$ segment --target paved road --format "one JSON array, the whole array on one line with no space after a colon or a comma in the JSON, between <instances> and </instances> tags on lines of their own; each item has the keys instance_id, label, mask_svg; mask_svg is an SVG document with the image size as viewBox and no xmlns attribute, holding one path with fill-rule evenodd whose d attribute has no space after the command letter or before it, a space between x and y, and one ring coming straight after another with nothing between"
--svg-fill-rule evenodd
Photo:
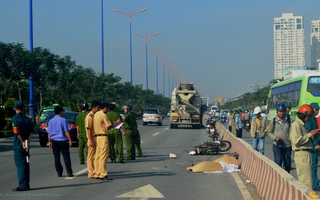
<instances>
[{"instance_id":1,"label":"paved road","mask_svg":"<svg viewBox=\"0 0 320 200\"><path fill-rule=\"evenodd\" d=\"M142 147L146 157L138 158L134 161L128 161L124 164L108 164L109 176L114 179L111 181L103 181L87 178L86 166L79 164L77 157L77 148L71 148L71 153L72 165L75 175L74 179L65 177L58 178L54 168L52 151L48 148L41 148L36 134L31 144L31 190L26 192L16 193L10 191L17 186L17 178L16 171L13 160L12 143L12 138L0 139L0 169L1 173L0 180L1 184L0 191L0 199L54 199L127 199L208 199L225 200L258 199L252 186L244 183L245 179L241 173L218 173L214 174L194 173L187 171L185 168L206 160L214 160L223 155L203 156L189 156L188 152L196 145L208 139L205 129L192 129L188 128L174 129L169 129L167 118L162 126L151 125L144 127L139 125L142 141ZM169 153L173 153L177 155L177 159L169 159Z\"/></svg>"}]
</instances>

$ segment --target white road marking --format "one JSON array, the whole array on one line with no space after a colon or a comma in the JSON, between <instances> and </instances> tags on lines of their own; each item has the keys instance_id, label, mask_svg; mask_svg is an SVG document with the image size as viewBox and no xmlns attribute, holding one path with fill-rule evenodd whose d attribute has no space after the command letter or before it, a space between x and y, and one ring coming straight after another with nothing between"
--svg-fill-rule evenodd
<instances>
[{"instance_id":1,"label":"white road marking","mask_svg":"<svg viewBox=\"0 0 320 200\"><path fill-rule=\"evenodd\" d=\"M163 130L168 130L169 128L168 127Z\"/></svg>"},{"instance_id":2,"label":"white road marking","mask_svg":"<svg viewBox=\"0 0 320 200\"><path fill-rule=\"evenodd\" d=\"M238 173L232 173L232 175L236 183L237 184L240 191L242 195L245 200L252 200L252 198L248 190L241 179Z\"/></svg>"},{"instance_id":3,"label":"white road marking","mask_svg":"<svg viewBox=\"0 0 320 200\"><path fill-rule=\"evenodd\" d=\"M152 135L155 136L161 133L159 132L156 133Z\"/></svg>"},{"instance_id":4,"label":"white road marking","mask_svg":"<svg viewBox=\"0 0 320 200\"><path fill-rule=\"evenodd\" d=\"M163 195L150 184L147 185L142 187L141 187L115 197L118 198L125 198L142 199L157 198L165 198L164 195Z\"/></svg>"},{"instance_id":5,"label":"white road marking","mask_svg":"<svg viewBox=\"0 0 320 200\"><path fill-rule=\"evenodd\" d=\"M64 179L69 180L75 178L75 176L82 174L86 172L87 172L87 168L84 169L79 171L74 174L74 177L67 177Z\"/></svg>"}]
</instances>

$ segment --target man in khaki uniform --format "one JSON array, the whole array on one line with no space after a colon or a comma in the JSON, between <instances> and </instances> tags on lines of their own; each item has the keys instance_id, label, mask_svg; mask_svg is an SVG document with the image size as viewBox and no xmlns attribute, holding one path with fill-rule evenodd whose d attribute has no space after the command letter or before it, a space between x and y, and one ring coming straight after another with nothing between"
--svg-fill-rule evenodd
<instances>
[{"instance_id":1,"label":"man in khaki uniform","mask_svg":"<svg viewBox=\"0 0 320 200\"><path fill-rule=\"evenodd\" d=\"M290 138L292 145L292 150L295 151L294 159L296 164L296 168L299 181L304 184L309 188L312 188L312 182L311 161L311 156L312 146L315 135L319 133L319 130L312 130L309 134L305 127L305 123L309 121L312 117L312 113L313 113L312 109L309 105L305 104L299 108L297 114L297 118L292 124L290 130Z\"/></svg>"},{"instance_id":2,"label":"man in khaki uniform","mask_svg":"<svg viewBox=\"0 0 320 200\"><path fill-rule=\"evenodd\" d=\"M88 149L87 160L88 178L94 178L94 163L96 147L96 142L94 136L95 132L94 131L94 124L93 126L94 120L94 115L98 110L101 103L98 101L94 100L91 104L91 110L89 114L88 113L85 119L86 135L88 139L87 144Z\"/></svg>"},{"instance_id":3,"label":"man in khaki uniform","mask_svg":"<svg viewBox=\"0 0 320 200\"><path fill-rule=\"evenodd\" d=\"M109 148L108 131L112 126L112 125L108 118L106 114L108 111L108 104L103 102L100 106L100 111L97 112L94 117L94 128L95 132L94 136L96 140L96 150L95 154L94 167L95 177L96 179L107 180L111 180L113 179L107 177L108 173L106 163L107 163Z\"/></svg>"}]
</instances>

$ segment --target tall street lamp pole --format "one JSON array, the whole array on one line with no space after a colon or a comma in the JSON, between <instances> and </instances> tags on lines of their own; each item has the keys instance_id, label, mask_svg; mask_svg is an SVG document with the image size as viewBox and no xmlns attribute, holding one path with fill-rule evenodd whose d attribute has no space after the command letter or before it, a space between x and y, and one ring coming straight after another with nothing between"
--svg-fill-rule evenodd
<instances>
[{"instance_id":1,"label":"tall street lamp pole","mask_svg":"<svg viewBox=\"0 0 320 200\"><path fill-rule=\"evenodd\" d=\"M104 5L103 7L103 0L101 0L101 71L103 75L104 71L104 24L103 9Z\"/></svg>"},{"instance_id":2,"label":"tall street lamp pole","mask_svg":"<svg viewBox=\"0 0 320 200\"><path fill-rule=\"evenodd\" d=\"M158 89L159 88L158 83L159 82L158 77L159 77L158 74L158 59L159 61L158 56L158 54L159 52L168 48L166 45L165 47L164 47L160 49L156 48L157 49L153 49L149 47L148 48L148 49L155 52L156 54L156 92L157 96L159 94Z\"/></svg>"},{"instance_id":3,"label":"tall street lamp pole","mask_svg":"<svg viewBox=\"0 0 320 200\"><path fill-rule=\"evenodd\" d=\"M174 64L170 66L166 66L168 74L168 96L170 99L170 91L171 93L170 84L171 75L170 70L171 68L176 66L176 64Z\"/></svg>"},{"instance_id":4,"label":"tall street lamp pole","mask_svg":"<svg viewBox=\"0 0 320 200\"><path fill-rule=\"evenodd\" d=\"M165 63L168 59L169 60L173 58L173 56L171 56L167 58L157 58L162 62L163 70L163 96L165 96Z\"/></svg>"},{"instance_id":5,"label":"tall street lamp pole","mask_svg":"<svg viewBox=\"0 0 320 200\"><path fill-rule=\"evenodd\" d=\"M132 20L132 16L143 12L147 10L148 9L144 8L139 11L135 12L123 12L117 9L114 9L115 12L129 16L129 22L130 28L129 26L130 31L129 29L130 35L130 81L131 85L133 85L132 68L132 30L131 26Z\"/></svg>"},{"instance_id":6,"label":"tall street lamp pole","mask_svg":"<svg viewBox=\"0 0 320 200\"><path fill-rule=\"evenodd\" d=\"M33 78L32 73L29 78L29 103L28 107L29 109L29 114L32 118L33 123L35 124L35 111L34 94ZM29 33L30 45L29 49L30 53L33 53L33 17L32 4L32 0L29 0Z\"/></svg>"},{"instance_id":7,"label":"tall street lamp pole","mask_svg":"<svg viewBox=\"0 0 320 200\"><path fill-rule=\"evenodd\" d=\"M145 35L141 35L135 32L134 35L144 38L146 42L146 87L147 91L149 89L148 82L148 39L153 37L159 35L159 32L154 33L153 35L149 36L147 34Z\"/></svg>"}]
</instances>

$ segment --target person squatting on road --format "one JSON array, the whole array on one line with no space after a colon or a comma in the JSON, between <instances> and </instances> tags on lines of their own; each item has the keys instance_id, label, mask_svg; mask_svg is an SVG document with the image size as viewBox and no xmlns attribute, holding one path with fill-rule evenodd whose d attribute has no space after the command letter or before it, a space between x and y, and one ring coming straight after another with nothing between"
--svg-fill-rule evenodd
<instances>
[{"instance_id":1,"label":"person squatting on road","mask_svg":"<svg viewBox=\"0 0 320 200\"><path fill-rule=\"evenodd\" d=\"M120 129L121 127L122 132L125 137L126 133L124 129L124 127L123 125L117 129L113 128L114 129L109 130L109 150L110 158L112 163L116 163L116 152L115 147L116 145L118 156L118 162L120 163L124 163L123 144L123 140L122 135ZM108 118L113 125L115 127L122 123L120 114L119 113L115 111L116 105L111 103L108 107L109 108L109 112L107 114Z\"/></svg>"},{"instance_id":2,"label":"person squatting on road","mask_svg":"<svg viewBox=\"0 0 320 200\"><path fill-rule=\"evenodd\" d=\"M50 120L48 125L48 129L47 131L48 133L49 147L52 148L53 153L54 157L55 168L58 175L58 177L62 177L63 172L63 168L61 164L60 158L60 154L62 153L64 160L65 165L67 172L67 176L69 177L73 177L73 171L71 165L70 152L68 148L72 146L72 142L69 130L70 130L70 127L66 119L62 117L63 111L64 111L62 107L57 105L54 109L55 117Z\"/></svg>"},{"instance_id":3,"label":"person squatting on road","mask_svg":"<svg viewBox=\"0 0 320 200\"><path fill-rule=\"evenodd\" d=\"M94 171L95 177L96 179L107 180L112 180L112 179L108 177L107 162L109 149L108 130L112 128L112 125L107 116L108 108L108 104L103 102L100 106L100 111L96 112L93 119L94 121L94 129L95 133L94 135L96 142L96 148L94 164Z\"/></svg>"},{"instance_id":4,"label":"person squatting on road","mask_svg":"<svg viewBox=\"0 0 320 200\"><path fill-rule=\"evenodd\" d=\"M265 138L266 134L268 131L268 126L269 126L266 118L261 116L261 112L262 112L261 108L258 106L259 107L255 107L253 114L256 116L252 117L250 134L253 139L253 147L255 150L259 150L264 156L265 148L264 150L265 144Z\"/></svg>"},{"instance_id":5,"label":"person squatting on road","mask_svg":"<svg viewBox=\"0 0 320 200\"><path fill-rule=\"evenodd\" d=\"M290 138L290 127L292 123L292 120L288 117L286 115L286 109L285 104L281 103L277 105L277 115L270 123L268 132L268 136L273 140L273 144L274 162L280 166L281 167L283 162L284 163L284 167L287 172L290 173L291 165L291 154L292 150Z\"/></svg>"},{"instance_id":6,"label":"person squatting on road","mask_svg":"<svg viewBox=\"0 0 320 200\"><path fill-rule=\"evenodd\" d=\"M313 190L320 190L319 182L317 173L318 165L318 159L320 147L319 145L320 143L320 137L318 134L314 139L311 152L312 166L312 176L313 180L312 187ZM315 103L311 103L310 105L313 110L313 115L311 119L307 122L306 121L305 126L308 132L318 129L317 121L316 120L316 116L318 115L319 111L319 107L318 103L314 102Z\"/></svg>"},{"instance_id":7,"label":"person squatting on road","mask_svg":"<svg viewBox=\"0 0 320 200\"><path fill-rule=\"evenodd\" d=\"M132 109L130 105L124 107L124 111L125 115L124 120L124 127L126 131L125 140L127 152L127 160L135 160L135 151L136 135L135 135L137 128L136 118L134 114L131 111Z\"/></svg>"},{"instance_id":8,"label":"person squatting on road","mask_svg":"<svg viewBox=\"0 0 320 200\"><path fill-rule=\"evenodd\" d=\"M87 113L88 108L88 104L89 103L85 102L80 105L81 112L77 115L76 119L77 129L78 147L78 155L80 164L85 164L85 155L88 155L87 140L85 124L85 120ZM86 150L86 152L84 155L84 150Z\"/></svg>"},{"instance_id":9,"label":"person squatting on road","mask_svg":"<svg viewBox=\"0 0 320 200\"><path fill-rule=\"evenodd\" d=\"M96 146L96 141L94 135L95 135L94 126L94 114L98 111L101 104L100 101L94 100L91 104L91 111L86 116L85 121L86 133L88 141L87 144L88 151L87 158L87 164L88 174L88 178L95 178L94 169L94 165Z\"/></svg>"},{"instance_id":10,"label":"person squatting on road","mask_svg":"<svg viewBox=\"0 0 320 200\"><path fill-rule=\"evenodd\" d=\"M295 151L294 158L296 164L296 168L298 179L301 183L305 184L311 190L313 181L312 179L311 164L311 154L314 139L319 132L319 130L312 130L308 133L307 128L306 130L305 124L312 118L313 114L312 108L309 105L305 104L300 106L297 113L297 118L292 124L290 130L290 138L292 145L292 150Z\"/></svg>"},{"instance_id":11,"label":"person squatting on road","mask_svg":"<svg viewBox=\"0 0 320 200\"><path fill-rule=\"evenodd\" d=\"M14 108L16 115L12 119L12 125L14 136L13 144L14 150L14 158L15 164L17 171L19 186L11 190L15 192L30 190L30 166L28 161L29 157L30 142L33 135L33 125L31 119L24 115L22 111L23 111L24 105L22 101L14 101Z\"/></svg>"}]
</instances>

